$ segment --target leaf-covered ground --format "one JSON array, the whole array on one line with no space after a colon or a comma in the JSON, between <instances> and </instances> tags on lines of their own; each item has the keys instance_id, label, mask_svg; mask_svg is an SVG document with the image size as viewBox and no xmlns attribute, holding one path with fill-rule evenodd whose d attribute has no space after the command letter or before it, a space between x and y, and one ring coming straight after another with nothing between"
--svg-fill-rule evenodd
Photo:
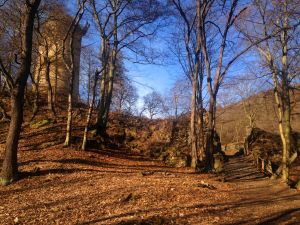
<instances>
[{"instance_id":1,"label":"leaf-covered ground","mask_svg":"<svg viewBox=\"0 0 300 225\"><path fill-rule=\"evenodd\" d=\"M9 186L0 188L0 218L1 224L150 224L264 224L295 224L300 223L300 193L290 189L278 182L263 177L253 169L251 163L245 159L233 159L226 167L225 183L216 175L196 174L189 170L169 168L156 161L152 161L124 152L101 151L97 152L83 152L55 147L36 151L21 151L20 156L20 169L23 173L23 179Z\"/></svg>"},{"instance_id":2,"label":"leaf-covered ground","mask_svg":"<svg viewBox=\"0 0 300 225\"><path fill-rule=\"evenodd\" d=\"M0 224L120 224L126 225L133 224L150 224L154 225L169 224L300 224L300 192L289 188L277 180L271 180L258 173L252 164L250 158L237 158L231 159L225 168L225 174L218 176L211 174L196 174L188 169L170 168L159 162L131 153L125 149L96 150L87 152L76 150L76 145L71 148L62 148L61 141L63 134L61 126L57 124L33 130L25 126L22 135L19 154L19 163L22 178L8 187L0 187ZM2 130L0 143L3 147L6 132Z\"/></svg>"}]
</instances>

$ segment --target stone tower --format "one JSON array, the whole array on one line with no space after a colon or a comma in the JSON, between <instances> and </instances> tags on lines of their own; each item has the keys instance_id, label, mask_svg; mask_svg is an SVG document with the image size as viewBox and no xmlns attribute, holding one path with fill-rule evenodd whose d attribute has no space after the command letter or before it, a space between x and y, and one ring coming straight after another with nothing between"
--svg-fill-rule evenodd
<instances>
[{"instance_id":1,"label":"stone tower","mask_svg":"<svg viewBox=\"0 0 300 225\"><path fill-rule=\"evenodd\" d=\"M64 61L62 52L63 40L72 21L72 17L68 16L64 9L57 9L50 15L48 20L42 25L38 45L39 56L37 60L35 71L35 80L38 84L41 95L48 95L48 102L49 100L49 96L52 91L53 101L64 99L68 94L71 74ZM74 68L75 72L73 94L74 100L79 100L80 97L79 92L79 80L80 66L81 44L82 38L85 34L88 28L88 26L83 27L78 27L75 33L73 48L74 56ZM71 55L68 44L66 44L65 50L66 60L69 64L71 60ZM49 83L51 90L49 93ZM65 43L69 43L68 39Z\"/></svg>"}]
</instances>

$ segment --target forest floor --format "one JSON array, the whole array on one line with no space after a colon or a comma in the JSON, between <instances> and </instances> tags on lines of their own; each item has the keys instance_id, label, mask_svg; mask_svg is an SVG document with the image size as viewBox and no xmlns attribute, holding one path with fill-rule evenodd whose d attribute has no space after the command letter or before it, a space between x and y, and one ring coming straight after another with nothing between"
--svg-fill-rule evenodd
<instances>
[{"instance_id":1,"label":"forest floor","mask_svg":"<svg viewBox=\"0 0 300 225\"><path fill-rule=\"evenodd\" d=\"M42 130L30 131L25 127L20 144L19 161L21 176L20 180L6 187L0 187L0 224L112 224L125 225L198 224L300 224L300 192L289 188L278 180L271 180L258 172L252 164L250 158L245 157L231 158L226 165L224 174L220 175L195 173L191 170L186 168L173 168L165 166L162 162L149 159L122 149L116 150L99 150L84 152L70 148L64 148L59 144L49 147L45 146L45 140L54 142L59 139L59 135L55 136L61 128L53 126ZM0 148L3 147L4 133L1 132Z\"/></svg>"}]
</instances>

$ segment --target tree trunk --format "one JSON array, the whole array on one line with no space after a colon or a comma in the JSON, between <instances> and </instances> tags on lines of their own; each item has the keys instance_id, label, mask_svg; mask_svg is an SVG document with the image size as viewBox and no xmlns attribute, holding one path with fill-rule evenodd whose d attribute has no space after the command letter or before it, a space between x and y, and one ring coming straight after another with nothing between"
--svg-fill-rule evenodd
<instances>
[{"instance_id":1,"label":"tree trunk","mask_svg":"<svg viewBox=\"0 0 300 225\"><path fill-rule=\"evenodd\" d=\"M75 68L74 64L75 54L74 49L75 51L74 41L76 32L84 12L84 2L82 7L81 5L78 10L79 16L74 18L74 23L71 24L70 29L71 32L66 35L64 40L63 41L63 59L66 66L71 74L69 84L68 100L67 121L66 132L66 136L64 144L65 147L71 145L72 131L72 125L73 117L72 119L73 107L74 90L75 78ZM70 62L69 64L67 58L66 60L65 51L65 42L67 39L69 35L68 46L70 53Z\"/></svg>"},{"instance_id":2,"label":"tree trunk","mask_svg":"<svg viewBox=\"0 0 300 225\"><path fill-rule=\"evenodd\" d=\"M111 51L111 52L107 53L106 51L110 50L106 45L107 45L107 41L103 42L106 44L104 49L104 55L106 62L108 62L108 58L110 62L105 64L105 66L108 66L108 84L107 92L105 96L105 100L103 112L101 120L101 134L105 134L107 125L109 112L112 99L113 87L116 68L117 57L118 45L118 15L117 13L118 3L114 1L112 3L112 7L115 12L113 15L113 47Z\"/></svg>"},{"instance_id":3,"label":"tree trunk","mask_svg":"<svg viewBox=\"0 0 300 225\"><path fill-rule=\"evenodd\" d=\"M197 85L198 83L197 90L197 108L198 106L197 113L198 133L198 152L200 161L203 161L205 156L204 149L205 149L205 145L204 122L204 112L203 101L202 90L203 86L204 70L204 64L202 55L200 52L200 42L199 45L199 49L200 57L198 57L199 59L199 71L198 80Z\"/></svg>"},{"instance_id":4,"label":"tree trunk","mask_svg":"<svg viewBox=\"0 0 300 225\"><path fill-rule=\"evenodd\" d=\"M34 94L33 107L33 111L32 115L31 120L33 120L37 114L39 109L39 96L40 98L39 89L40 77L42 69L42 57L40 54L39 59L39 61L38 66L39 66L37 74L35 77L32 77L32 81Z\"/></svg>"},{"instance_id":5,"label":"tree trunk","mask_svg":"<svg viewBox=\"0 0 300 225\"><path fill-rule=\"evenodd\" d=\"M16 87L13 91L15 92L11 97L11 120L6 141L4 159L2 167L1 176L1 182L4 186L12 182L18 178L18 168L17 155L18 143L20 135L21 127L23 119L23 114L24 92L24 88L20 88Z\"/></svg>"},{"instance_id":6,"label":"tree trunk","mask_svg":"<svg viewBox=\"0 0 300 225\"><path fill-rule=\"evenodd\" d=\"M58 54L59 54L57 49L58 47L59 46L55 45L55 65L54 63L55 67L55 72L54 87L53 100L54 106L57 102L57 94L58 78Z\"/></svg>"},{"instance_id":7,"label":"tree trunk","mask_svg":"<svg viewBox=\"0 0 300 225\"><path fill-rule=\"evenodd\" d=\"M206 157L206 169L208 170L212 170L213 168L213 154L214 144L213 146L214 139L215 127L214 123L215 117L215 108L216 100L214 96L211 96L210 99L209 107L209 111L208 118L209 116L208 123L208 128L206 140L206 147L205 151Z\"/></svg>"},{"instance_id":8,"label":"tree trunk","mask_svg":"<svg viewBox=\"0 0 300 225\"><path fill-rule=\"evenodd\" d=\"M109 50L110 50L107 43L106 36L101 36L102 40L101 47L101 61L103 70L102 72L102 76L100 88L100 98L99 100L100 102L97 115L96 127L97 129L97 135L101 135L101 137L104 133L103 117L105 109L105 102L107 91L107 83L108 83L107 79L108 73L108 69L107 69L109 65L108 66Z\"/></svg>"},{"instance_id":9,"label":"tree trunk","mask_svg":"<svg viewBox=\"0 0 300 225\"><path fill-rule=\"evenodd\" d=\"M104 112L102 120L102 128L104 133L106 133L106 129L108 120L108 117L110 109L112 99L113 87L114 82L115 68L115 62L112 62L109 67L109 77L108 88L106 97L105 102Z\"/></svg>"},{"instance_id":10,"label":"tree trunk","mask_svg":"<svg viewBox=\"0 0 300 225\"><path fill-rule=\"evenodd\" d=\"M97 117L96 125L97 129L97 135L103 135L104 133L104 121L105 103L106 96L107 90L106 92L107 86L107 72L106 68L103 72L102 81L101 79L101 84L100 103L98 112Z\"/></svg>"},{"instance_id":11,"label":"tree trunk","mask_svg":"<svg viewBox=\"0 0 300 225\"><path fill-rule=\"evenodd\" d=\"M114 79L116 67L117 48L115 45L114 48L111 53L110 56L110 62L104 66L107 68L108 66L108 71L104 69L105 76L108 73L108 79L103 78L102 84L101 86L102 90L101 97L101 102L100 109L98 114L97 123L97 135L104 135L106 134L106 130L110 108L112 97ZM117 30L115 30L113 35L116 35ZM104 53L102 54L106 54L108 53ZM116 45L116 43L113 44Z\"/></svg>"},{"instance_id":12,"label":"tree trunk","mask_svg":"<svg viewBox=\"0 0 300 225\"><path fill-rule=\"evenodd\" d=\"M283 166L282 173L282 179L284 182L288 182L289 174L289 158L291 146L291 127L290 118L291 114L290 105L289 81L288 72L288 63L287 59L288 55L288 35L287 31L288 23L287 0L284 3L284 28L281 35L283 47L282 52L283 52L282 57L282 76L281 78L282 86L281 88L283 93L281 94L283 108L284 130L284 134L283 136L285 140L284 142L285 146L283 146L282 165Z\"/></svg>"},{"instance_id":13,"label":"tree trunk","mask_svg":"<svg viewBox=\"0 0 300 225\"><path fill-rule=\"evenodd\" d=\"M205 147L204 144L205 139L204 134L204 128L203 107L201 110L200 107L202 107L202 104L199 105L199 109L197 111L197 119L198 131L198 135L197 139L198 139L197 143L198 143L199 160L202 161L204 160L204 151Z\"/></svg>"},{"instance_id":14,"label":"tree trunk","mask_svg":"<svg viewBox=\"0 0 300 225\"><path fill-rule=\"evenodd\" d=\"M190 129L190 135L191 153L192 160L191 163L191 167L195 169L197 168L198 160L197 145L197 141L196 126L195 128L196 122L196 102L197 84L197 80L194 76L192 82L192 87L191 106L191 110Z\"/></svg>"},{"instance_id":15,"label":"tree trunk","mask_svg":"<svg viewBox=\"0 0 300 225\"><path fill-rule=\"evenodd\" d=\"M64 144L65 148L66 146L70 146L71 142L72 134L72 123L73 117L72 119L73 107L73 97L74 79L75 74L74 65L74 56L73 45L74 31L73 31L69 45L69 46L71 53L71 74L69 86L68 99L67 121L66 132L66 136ZM75 31L75 28L74 29Z\"/></svg>"},{"instance_id":16,"label":"tree trunk","mask_svg":"<svg viewBox=\"0 0 300 225\"><path fill-rule=\"evenodd\" d=\"M51 61L50 63L49 58L45 57L44 59L46 68L45 73L45 77L47 84L47 97L48 109L52 114L52 115L55 119L56 115L53 100L53 92L50 77L50 71Z\"/></svg>"},{"instance_id":17,"label":"tree trunk","mask_svg":"<svg viewBox=\"0 0 300 225\"><path fill-rule=\"evenodd\" d=\"M33 81L34 91L33 109L32 116L31 115L31 120L33 120L37 114L39 109L39 86L37 82Z\"/></svg>"},{"instance_id":18,"label":"tree trunk","mask_svg":"<svg viewBox=\"0 0 300 225\"><path fill-rule=\"evenodd\" d=\"M92 115L94 102L95 101L96 91L97 84L98 78L98 71L96 71L94 81L92 92L92 99L90 103L88 104L90 104L88 113L87 118L86 124L83 137L83 142L81 148L83 150L87 149L86 148L87 139L88 131L88 130L90 123Z\"/></svg>"},{"instance_id":19,"label":"tree trunk","mask_svg":"<svg viewBox=\"0 0 300 225\"><path fill-rule=\"evenodd\" d=\"M287 103L286 108L284 113L285 127L285 132L284 136L285 140L285 145L283 149L282 163L283 165L282 176L282 180L287 183L289 178L289 170L290 164L289 159L291 147L291 140L290 142L291 137L291 133L290 118L290 105L291 104ZM286 101L288 101L287 98Z\"/></svg>"},{"instance_id":20,"label":"tree trunk","mask_svg":"<svg viewBox=\"0 0 300 225\"><path fill-rule=\"evenodd\" d=\"M18 167L17 156L18 144L21 130L21 126L23 121L23 113L24 97L25 89L30 70L32 58L32 44L33 30L35 15L39 6L41 0L35 0L32 4L26 3L26 6L24 14L24 19L21 27L23 36L21 41L22 45L21 62L20 68L15 80L14 86L12 90L11 97L11 120L6 141L5 148L5 152L4 159L1 172L1 184L6 185L17 179L18 175Z\"/></svg>"},{"instance_id":21,"label":"tree trunk","mask_svg":"<svg viewBox=\"0 0 300 225\"><path fill-rule=\"evenodd\" d=\"M73 98L71 93L69 93L68 96L68 103L67 118L66 135L65 141L64 144L65 148L66 146L70 146L71 142L72 132L72 117L73 107L73 103L72 105Z\"/></svg>"}]
</instances>

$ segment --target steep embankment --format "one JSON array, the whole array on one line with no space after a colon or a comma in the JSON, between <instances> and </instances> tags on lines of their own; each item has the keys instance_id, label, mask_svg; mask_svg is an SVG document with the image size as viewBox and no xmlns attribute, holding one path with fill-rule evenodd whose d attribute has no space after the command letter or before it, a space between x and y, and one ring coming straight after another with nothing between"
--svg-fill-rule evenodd
<instances>
[{"instance_id":1,"label":"steep embankment","mask_svg":"<svg viewBox=\"0 0 300 225\"><path fill-rule=\"evenodd\" d=\"M217 125L217 130L220 135L222 144L227 144L233 142L238 142L242 141L246 134L246 128L249 124L249 120L247 118L244 107L246 106L248 111L251 110L255 115L254 119L255 123L255 126L265 131L278 133L278 122L277 117L276 106L274 102L274 96L273 91L266 91L268 92L260 93L251 97L243 102L239 102L235 104L230 105L224 108L218 108ZM300 90L296 90L291 94L292 106L292 127L294 131L300 132Z\"/></svg>"}]
</instances>

